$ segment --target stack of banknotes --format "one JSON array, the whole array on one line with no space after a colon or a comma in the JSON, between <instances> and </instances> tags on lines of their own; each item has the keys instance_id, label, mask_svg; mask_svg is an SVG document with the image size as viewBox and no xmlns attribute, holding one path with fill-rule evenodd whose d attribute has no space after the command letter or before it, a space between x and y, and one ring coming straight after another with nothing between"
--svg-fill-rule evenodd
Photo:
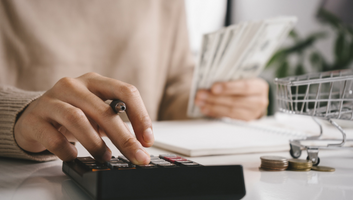
<instances>
[{"instance_id":1,"label":"stack of banknotes","mask_svg":"<svg viewBox=\"0 0 353 200\"><path fill-rule=\"evenodd\" d=\"M193 81L188 106L188 117L202 117L200 110L194 103L196 92L200 89L210 89L215 82L222 82L255 77L259 75L268 61L293 28L297 20L297 17L276 17L278 18L244 22L227 27L212 33L206 34L203 36L201 49L197 64L194 72Z\"/></svg>"}]
</instances>

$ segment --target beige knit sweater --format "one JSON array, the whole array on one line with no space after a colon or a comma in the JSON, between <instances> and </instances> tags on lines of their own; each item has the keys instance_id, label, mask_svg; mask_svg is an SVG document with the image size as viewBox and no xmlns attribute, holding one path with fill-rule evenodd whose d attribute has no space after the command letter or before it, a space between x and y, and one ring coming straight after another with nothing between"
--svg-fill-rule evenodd
<instances>
[{"instance_id":1,"label":"beige knit sweater","mask_svg":"<svg viewBox=\"0 0 353 200\"><path fill-rule=\"evenodd\" d=\"M13 129L18 114L34 99L38 98L42 93L50 88L62 77L76 77L88 72L94 72L135 85L139 90L152 120L169 120L186 118L186 108L193 67L192 59L189 50L183 1L176 0L171 1L145 0L105 1L65 0L50 1L44 0L29 1L17 0L0 1L0 156L44 161L56 158L48 152L33 154L24 151L19 148L14 140Z\"/></svg>"}]
</instances>

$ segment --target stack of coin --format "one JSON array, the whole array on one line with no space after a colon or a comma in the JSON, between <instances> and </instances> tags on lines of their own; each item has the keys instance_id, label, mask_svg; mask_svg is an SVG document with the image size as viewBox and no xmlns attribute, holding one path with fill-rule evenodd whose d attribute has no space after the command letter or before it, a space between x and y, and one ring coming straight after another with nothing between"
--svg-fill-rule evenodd
<instances>
[{"instance_id":1,"label":"stack of coin","mask_svg":"<svg viewBox=\"0 0 353 200\"><path fill-rule=\"evenodd\" d=\"M310 171L312 167L312 162L307 160L299 159L290 159L289 161L288 159L289 167L288 165L288 170L297 171Z\"/></svg>"},{"instance_id":2,"label":"stack of coin","mask_svg":"<svg viewBox=\"0 0 353 200\"><path fill-rule=\"evenodd\" d=\"M261 162L260 170L261 169L268 171L282 171L287 169L288 165L288 161L286 158L278 156L260 156Z\"/></svg>"}]
</instances>

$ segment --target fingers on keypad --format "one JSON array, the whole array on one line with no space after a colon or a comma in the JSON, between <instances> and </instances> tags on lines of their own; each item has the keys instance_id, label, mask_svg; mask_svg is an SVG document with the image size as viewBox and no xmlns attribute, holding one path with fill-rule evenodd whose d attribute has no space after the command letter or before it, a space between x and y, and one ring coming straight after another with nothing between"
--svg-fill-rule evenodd
<instances>
[{"instance_id":1,"label":"fingers on keypad","mask_svg":"<svg viewBox=\"0 0 353 200\"><path fill-rule=\"evenodd\" d=\"M144 169L167 168L190 167L202 167L200 164L184 158L173 154L162 154L158 156L151 155L151 160L149 164L145 165L137 165L137 166L133 164L124 156L113 157L109 162L103 163L96 162L92 157L79 157L75 160L88 170L95 171L118 170Z\"/></svg>"}]
</instances>

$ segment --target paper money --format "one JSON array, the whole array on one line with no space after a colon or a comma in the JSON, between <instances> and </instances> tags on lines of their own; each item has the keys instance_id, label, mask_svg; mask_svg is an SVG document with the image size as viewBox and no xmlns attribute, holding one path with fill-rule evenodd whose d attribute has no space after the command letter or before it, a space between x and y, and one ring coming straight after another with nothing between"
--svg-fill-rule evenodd
<instances>
[{"instance_id":1,"label":"paper money","mask_svg":"<svg viewBox=\"0 0 353 200\"><path fill-rule=\"evenodd\" d=\"M187 116L192 117L202 117L200 110L194 103L196 93L200 89L210 89L215 82L222 82L255 77L259 75L268 61L286 37L297 21L296 17L277 17L277 18L254 21L244 22L227 27L215 32L203 35L202 44L197 64L195 68L189 100Z\"/></svg>"}]
</instances>

